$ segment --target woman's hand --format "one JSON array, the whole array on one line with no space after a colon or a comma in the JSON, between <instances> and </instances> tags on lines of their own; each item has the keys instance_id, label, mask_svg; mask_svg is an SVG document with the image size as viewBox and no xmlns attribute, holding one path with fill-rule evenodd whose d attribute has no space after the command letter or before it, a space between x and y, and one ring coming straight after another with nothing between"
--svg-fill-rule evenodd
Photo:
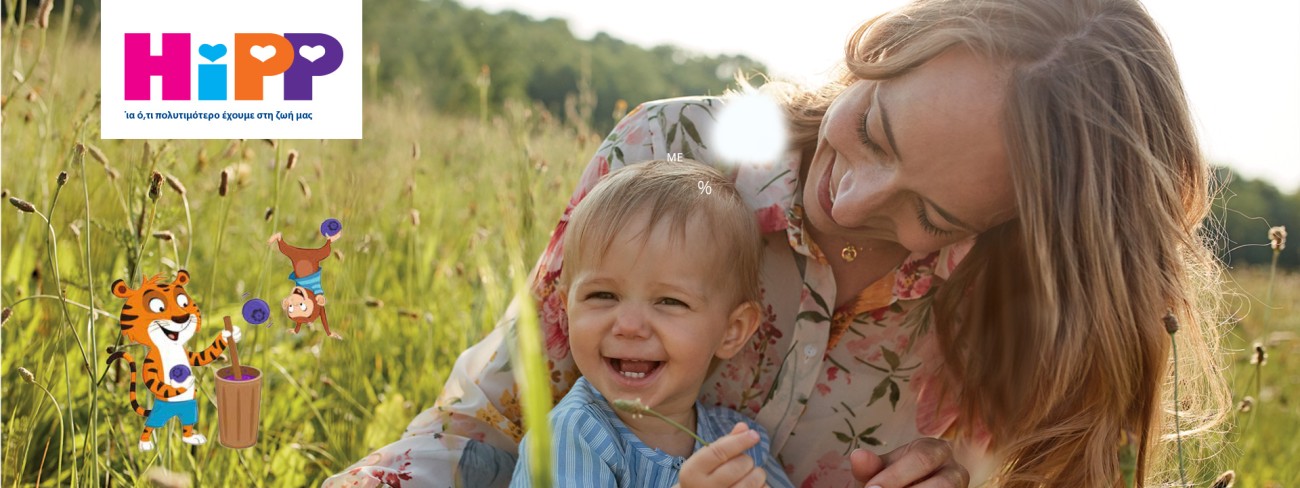
<instances>
[{"instance_id":1,"label":"woman's hand","mask_svg":"<svg viewBox=\"0 0 1300 488\"><path fill-rule=\"evenodd\" d=\"M759 435L743 423L737 423L730 433L692 454L683 464L679 476L679 484L680 488L705 487L761 488L765 485L766 473L761 467L756 466L753 459L744 452L759 443Z\"/></svg>"},{"instance_id":2,"label":"woman's hand","mask_svg":"<svg viewBox=\"0 0 1300 488\"><path fill-rule=\"evenodd\" d=\"M947 441L931 438L920 438L882 456L860 449L853 452L850 457L851 468L854 478L869 488L890 488L913 487L936 488L968 488L970 477L968 471L955 461L952 448Z\"/></svg>"}]
</instances>

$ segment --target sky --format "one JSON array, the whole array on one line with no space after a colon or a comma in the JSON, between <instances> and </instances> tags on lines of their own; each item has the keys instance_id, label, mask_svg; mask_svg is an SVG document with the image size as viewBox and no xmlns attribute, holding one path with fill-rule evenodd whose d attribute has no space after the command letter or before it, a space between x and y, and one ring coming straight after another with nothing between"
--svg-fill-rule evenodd
<instances>
[{"instance_id":1,"label":"sky","mask_svg":"<svg viewBox=\"0 0 1300 488\"><path fill-rule=\"evenodd\" d=\"M1230 165L1245 176L1265 179L1287 192L1300 190L1300 0L1239 0L1230 2L1199 0L1145 0L1144 4L1172 43L1205 152L1212 162ZM764 63L772 75L810 82L824 79L829 68L842 57L846 38L862 21L906 2L899 0L806 0L776 8L752 9L735 2L672 0L636 3L601 0L570 0L543 2L524 0L461 0L464 4L494 12L510 8L536 18L563 17L577 37L588 39L602 31L623 40L645 46L671 44L702 54L743 54Z\"/></svg>"}]
</instances>

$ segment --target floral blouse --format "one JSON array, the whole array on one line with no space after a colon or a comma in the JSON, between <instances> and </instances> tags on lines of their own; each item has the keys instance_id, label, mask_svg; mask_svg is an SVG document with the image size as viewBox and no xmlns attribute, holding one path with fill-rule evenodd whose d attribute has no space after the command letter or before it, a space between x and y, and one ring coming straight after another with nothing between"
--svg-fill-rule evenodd
<instances>
[{"instance_id":1,"label":"floral blouse","mask_svg":"<svg viewBox=\"0 0 1300 488\"><path fill-rule=\"evenodd\" d=\"M932 294L974 242L967 240L928 255L911 255L902 265L835 310L837 285L824 255L804 235L798 150L764 165L725 165L712 154L707 143L724 97L695 97L646 102L626 116L605 140L589 164L532 275L532 291L538 305L554 401L560 400L580 376L569 353L566 316L556 284L562 265L562 247L570 212L603 175L615 168L677 154L717 167L732 178L746 202L755 212L766 242L762 276L764 320L744 351L721 365L706 381L700 401L734 409L757 420L771 434L772 450L798 487L853 486L848 454L859 447L882 454L923 436L951 439L959 462L971 472L973 486L983 483L997 466L983 430L960 421L955 404L939 390L935 371L940 362L932 335L930 307ZM324 486L506 486L520 439L525 432L508 347L515 336L516 308L512 305L489 336L460 355L435 405L416 416L400 440L381 448L328 480Z\"/></svg>"}]
</instances>

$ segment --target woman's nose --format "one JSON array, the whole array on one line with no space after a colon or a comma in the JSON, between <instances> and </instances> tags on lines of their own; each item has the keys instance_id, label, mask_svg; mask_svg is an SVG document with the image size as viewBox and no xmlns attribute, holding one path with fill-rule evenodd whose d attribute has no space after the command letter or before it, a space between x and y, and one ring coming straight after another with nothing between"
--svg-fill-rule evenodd
<instances>
[{"instance_id":1,"label":"woman's nose","mask_svg":"<svg viewBox=\"0 0 1300 488\"><path fill-rule=\"evenodd\" d=\"M645 313L637 307L624 307L619 313L615 319L613 330L614 335L621 337L638 339L648 337L649 328L646 319Z\"/></svg>"},{"instance_id":2,"label":"woman's nose","mask_svg":"<svg viewBox=\"0 0 1300 488\"><path fill-rule=\"evenodd\" d=\"M848 166L840 179L836 183L832 208L832 217L839 225L852 226L865 224L874 215L881 215L890 203L897 191L897 172L892 166L868 160L864 160Z\"/></svg>"}]
</instances>

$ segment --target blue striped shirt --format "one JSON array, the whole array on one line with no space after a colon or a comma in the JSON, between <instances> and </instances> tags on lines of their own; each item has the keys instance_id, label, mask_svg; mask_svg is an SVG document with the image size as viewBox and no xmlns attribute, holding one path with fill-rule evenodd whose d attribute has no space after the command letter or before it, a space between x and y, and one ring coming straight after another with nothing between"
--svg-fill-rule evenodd
<instances>
[{"instance_id":1,"label":"blue striped shirt","mask_svg":"<svg viewBox=\"0 0 1300 488\"><path fill-rule=\"evenodd\" d=\"M549 418L552 433L553 477L555 486L606 487L670 487L677 483L679 471L686 458L673 456L642 443L618 417L604 397L584 378L580 378L570 391L551 412ZM760 434L760 443L746 452L767 472L767 484L774 488L793 487L782 467L770 452L770 441L765 430L751 419L733 410L720 407L708 407L696 402L697 434L710 443L728 434L737 422L744 422ZM528 474L529 456L526 437L520 446L511 487L528 487L532 484ZM703 446L696 442L695 450Z\"/></svg>"}]
</instances>

